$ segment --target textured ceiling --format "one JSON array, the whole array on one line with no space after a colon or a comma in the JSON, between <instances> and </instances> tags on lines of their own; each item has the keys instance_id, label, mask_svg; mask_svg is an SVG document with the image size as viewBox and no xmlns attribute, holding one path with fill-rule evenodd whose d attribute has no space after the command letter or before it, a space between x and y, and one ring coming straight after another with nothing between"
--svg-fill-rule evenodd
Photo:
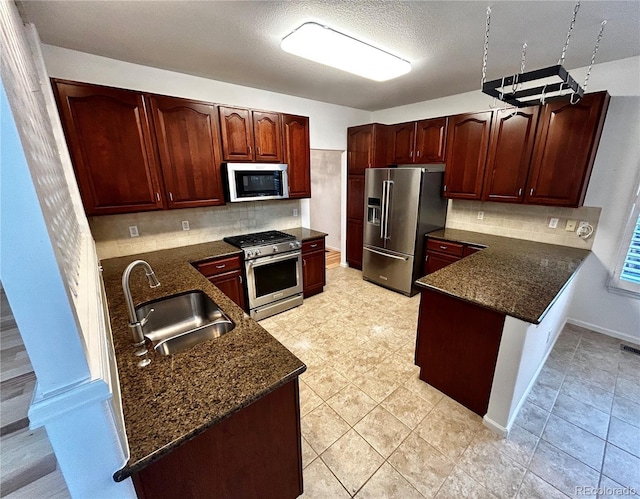
<instances>
[{"instance_id":1,"label":"textured ceiling","mask_svg":"<svg viewBox=\"0 0 640 499\"><path fill-rule=\"evenodd\" d=\"M356 1L88 1L45 1L29 0L18 4L25 20L35 24L44 43L150 66L297 96L369 110L377 110L474 90L480 86L486 5L492 5L492 15L487 79L493 79L519 70L521 44L527 42L527 70L556 64L562 49L575 2L555 1ZM287 54L279 48L280 39L305 21L319 22L409 60L414 68L409 74L386 82L373 82ZM588 66L601 20L608 20L596 63L640 55L640 1L588 1L582 3L565 61L567 69Z\"/></svg>"}]
</instances>

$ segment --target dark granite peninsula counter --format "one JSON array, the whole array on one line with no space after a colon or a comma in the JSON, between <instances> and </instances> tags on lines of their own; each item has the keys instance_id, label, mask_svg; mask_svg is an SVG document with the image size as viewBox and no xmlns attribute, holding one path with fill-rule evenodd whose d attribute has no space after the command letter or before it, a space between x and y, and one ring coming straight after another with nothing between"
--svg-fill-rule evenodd
<instances>
[{"instance_id":1,"label":"dark granite peninsula counter","mask_svg":"<svg viewBox=\"0 0 640 499\"><path fill-rule=\"evenodd\" d=\"M486 425L501 434L506 434L533 384L565 322L577 271L590 252L586 250L452 229L444 229L427 234L426 238L446 250L450 242L462 257L466 244L481 249L416 281L416 285L422 289L416 345L416 363L421 369L420 377L483 417Z\"/></svg>"},{"instance_id":2,"label":"dark granite peninsula counter","mask_svg":"<svg viewBox=\"0 0 640 499\"><path fill-rule=\"evenodd\" d=\"M160 473L162 463L200 441L213 430L226 424L225 435L234 435L239 439L232 444L240 447L253 437L244 432L228 430L232 424L246 425L245 415L257 410L261 399L286 399L292 410L287 409L287 423L294 426L290 434L282 436L282 429L274 433L300 454L299 443L295 443L295 432L299 440L299 415L297 377L307 369L304 364L203 276L192 264L216 257L240 255L239 249L220 241L105 260L101 261L122 397L122 407L131 457L125 467L113 476L117 481L133 475L139 495L141 471L157 469L156 476ZM158 288L150 288L142 270L134 269L129 282L135 304L191 290L201 290L212 299L235 324L234 330L214 340L205 341L183 352L166 356L149 349L150 364L143 368L137 366L139 358L135 357L127 310L121 284L122 273L129 263L139 258L150 264L161 284ZM275 432L263 428L265 434ZM211 470L212 477L219 476Z\"/></svg>"}]
</instances>

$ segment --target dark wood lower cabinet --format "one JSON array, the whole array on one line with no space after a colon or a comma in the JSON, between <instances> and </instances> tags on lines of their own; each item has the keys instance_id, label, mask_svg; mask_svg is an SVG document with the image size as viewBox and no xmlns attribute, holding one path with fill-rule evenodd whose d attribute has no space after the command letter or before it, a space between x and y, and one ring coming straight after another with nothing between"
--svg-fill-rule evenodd
<instances>
[{"instance_id":1,"label":"dark wood lower cabinet","mask_svg":"<svg viewBox=\"0 0 640 499\"><path fill-rule=\"evenodd\" d=\"M487 410L505 318L505 315L434 291L422 290L417 336L415 361L420 368L420 379L430 384L479 415L484 416Z\"/></svg>"},{"instance_id":2,"label":"dark wood lower cabinet","mask_svg":"<svg viewBox=\"0 0 640 499\"><path fill-rule=\"evenodd\" d=\"M209 281L221 290L226 295L234 301L241 308L246 311L245 293L243 283L243 274L242 270L235 270L230 272L225 273L209 277Z\"/></svg>"},{"instance_id":3,"label":"dark wood lower cabinet","mask_svg":"<svg viewBox=\"0 0 640 499\"><path fill-rule=\"evenodd\" d=\"M132 477L139 499L177 498L227 498L294 499L303 493L298 379L296 378L180 446Z\"/></svg>"},{"instance_id":4,"label":"dark wood lower cabinet","mask_svg":"<svg viewBox=\"0 0 640 499\"><path fill-rule=\"evenodd\" d=\"M444 254L442 254L435 252L427 251L425 257L424 266L423 270L425 275L430 274L460 260L461 257Z\"/></svg>"},{"instance_id":5,"label":"dark wood lower cabinet","mask_svg":"<svg viewBox=\"0 0 640 499\"><path fill-rule=\"evenodd\" d=\"M323 291L326 281L325 243L323 238L303 242L302 248L303 272L303 288L304 298L307 298Z\"/></svg>"},{"instance_id":6,"label":"dark wood lower cabinet","mask_svg":"<svg viewBox=\"0 0 640 499\"><path fill-rule=\"evenodd\" d=\"M362 269L363 249L363 221L359 220L347 219L346 253L346 260L350 267L360 270Z\"/></svg>"}]
</instances>

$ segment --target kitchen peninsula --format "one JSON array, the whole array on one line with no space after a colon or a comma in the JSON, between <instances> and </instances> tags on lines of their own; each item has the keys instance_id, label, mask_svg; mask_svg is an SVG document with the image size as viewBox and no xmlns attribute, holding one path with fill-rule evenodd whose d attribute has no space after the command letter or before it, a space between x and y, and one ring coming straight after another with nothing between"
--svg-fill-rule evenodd
<instances>
[{"instance_id":1,"label":"kitchen peninsula","mask_svg":"<svg viewBox=\"0 0 640 499\"><path fill-rule=\"evenodd\" d=\"M575 273L589 254L587 250L451 229L445 229L427 234L428 240L441 243L444 248L449 242L462 248L465 244L485 248L416 281L422 292L416 346L416 364L421 367L420 377L483 417L485 424L500 433L506 434L566 320L566 305L571 294Z\"/></svg>"},{"instance_id":2,"label":"kitchen peninsula","mask_svg":"<svg viewBox=\"0 0 640 499\"><path fill-rule=\"evenodd\" d=\"M259 489L264 497L297 497L302 491L302 476L298 379L307 367L195 269L193 263L211 258L239 255L239 249L220 241L105 260L101 263L122 395L122 406L130 453L129 461L113 478L118 481L132 475L139 497L158 497L158 490L166 497L180 497L192 494L226 497L230 494L255 495ZM128 325L127 310L121 286L122 271L134 259L143 259L153 267L161 287L150 289L141 271L133 271L130 290L136 303L198 288L211 298L236 325L233 331L213 341L207 341L177 355L163 356L150 349L151 364L143 368L138 368ZM181 480L173 479L179 471Z\"/></svg>"}]
</instances>

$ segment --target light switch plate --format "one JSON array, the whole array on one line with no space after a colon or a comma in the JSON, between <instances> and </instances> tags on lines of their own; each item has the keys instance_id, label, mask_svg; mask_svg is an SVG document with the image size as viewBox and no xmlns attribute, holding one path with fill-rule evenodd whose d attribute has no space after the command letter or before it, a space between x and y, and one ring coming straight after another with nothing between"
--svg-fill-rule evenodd
<instances>
[{"instance_id":1,"label":"light switch plate","mask_svg":"<svg viewBox=\"0 0 640 499\"><path fill-rule=\"evenodd\" d=\"M558 218L550 218L550 220L548 226L548 227L556 229L559 221L559 219Z\"/></svg>"},{"instance_id":2,"label":"light switch plate","mask_svg":"<svg viewBox=\"0 0 640 499\"><path fill-rule=\"evenodd\" d=\"M130 237L132 238L140 236L139 235L139 234L137 226L133 225L134 226L129 226Z\"/></svg>"},{"instance_id":3,"label":"light switch plate","mask_svg":"<svg viewBox=\"0 0 640 499\"><path fill-rule=\"evenodd\" d=\"M297 217L298 215L298 210L299 209L295 208L293 210L293 217Z\"/></svg>"},{"instance_id":4,"label":"light switch plate","mask_svg":"<svg viewBox=\"0 0 640 499\"><path fill-rule=\"evenodd\" d=\"M483 220L484 218L484 212L482 211L478 211L477 214L477 219L479 220Z\"/></svg>"},{"instance_id":5,"label":"light switch plate","mask_svg":"<svg viewBox=\"0 0 640 499\"><path fill-rule=\"evenodd\" d=\"M572 232L575 231L577 222L576 220L567 220L565 230L568 231Z\"/></svg>"}]
</instances>

